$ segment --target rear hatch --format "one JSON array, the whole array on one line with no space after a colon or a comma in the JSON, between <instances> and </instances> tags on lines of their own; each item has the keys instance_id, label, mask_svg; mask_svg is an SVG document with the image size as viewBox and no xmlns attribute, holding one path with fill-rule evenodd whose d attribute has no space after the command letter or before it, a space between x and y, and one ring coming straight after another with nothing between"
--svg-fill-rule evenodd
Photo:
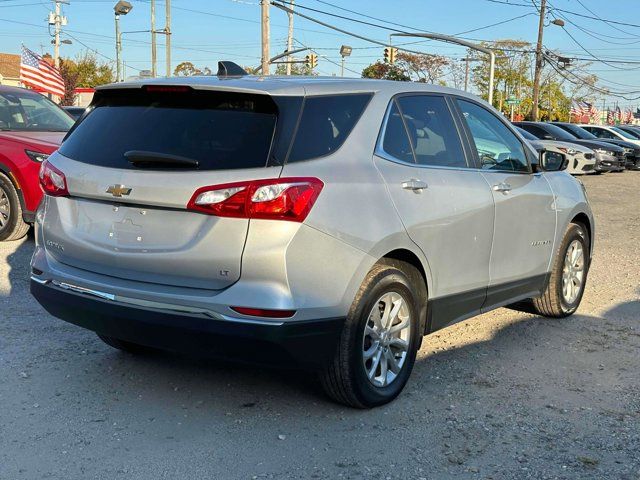
<instances>
[{"instance_id":1,"label":"rear hatch","mask_svg":"<svg viewBox=\"0 0 640 480\"><path fill-rule=\"evenodd\" d=\"M278 107L273 99L266 95L192 90L186 87L168 87L164 86L102 91L97 94L90 113L74 128L57 153L50 158L51 164L64 173L69 191L69 197L53 197L49 199L43 231L45 248L59 263L114 277L174 286L217 290L229 286L240 278L241 259L250 220L238 218L223 218L187 210L187 205L197 189L204 186L280 176L281 168L275 154L276 125L279 121Z\"/></svg>"}]
</instances>

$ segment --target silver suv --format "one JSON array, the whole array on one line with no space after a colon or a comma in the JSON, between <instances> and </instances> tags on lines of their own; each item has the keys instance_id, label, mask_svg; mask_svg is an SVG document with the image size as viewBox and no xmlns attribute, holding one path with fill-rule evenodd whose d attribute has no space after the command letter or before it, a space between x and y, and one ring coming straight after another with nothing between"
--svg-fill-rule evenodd
<instances>
[{"instance_id":1,"label":"silver suv","mask_svg":"<svg viewBox=\"0 0 640 480\"><path fill-rule=\"evenodd\" d=\"M562 170L567 166L563 154L536 151L487 103L460 91L425 84L353 79L234 76L174 78L111 85L98 89L92 104L56 152L43 164L40 177L46 197L37 214L36 248L32 262L31 291L44 308L57 317L92 330L110 346L132 352L154 348L315 369L327 393L337 401L360 408L382 405L396 397L407 382L423 337L454 322L528 298L542 316L563 317L574 313L581 300L592 253L593 219L582 185Z\"/></svg>"}]
</instances>

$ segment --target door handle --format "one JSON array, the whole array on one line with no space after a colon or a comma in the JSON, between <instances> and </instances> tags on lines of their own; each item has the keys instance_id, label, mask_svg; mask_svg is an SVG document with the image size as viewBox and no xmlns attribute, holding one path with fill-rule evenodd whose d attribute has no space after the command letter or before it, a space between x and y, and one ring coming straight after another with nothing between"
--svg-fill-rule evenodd
<instances>
[{"instance_id":1,"label":"door handle","mask_svg":"<svg viewBox=\"0 0 640 480\"><path fill-rule=\"evenodd\" d=\"M411 190L415 193L421 193L422 190L427 188L428 187L427 183L420 180L415 179L411 179L402 183L402 188L407 190Z\"/></svg>"},{"instance_id":2,"label":"door handle","mask_svg":"<svg viewBox=\"0 0 640 480\"><path fill-rule=\"evenodd\" d=\"M509 193L510 192L512 188L510 184L506 183L503 183L505 182L494 185L493 184L492 190L496 192L501 192L505 194Z\"/></svg>"}]
</instances>

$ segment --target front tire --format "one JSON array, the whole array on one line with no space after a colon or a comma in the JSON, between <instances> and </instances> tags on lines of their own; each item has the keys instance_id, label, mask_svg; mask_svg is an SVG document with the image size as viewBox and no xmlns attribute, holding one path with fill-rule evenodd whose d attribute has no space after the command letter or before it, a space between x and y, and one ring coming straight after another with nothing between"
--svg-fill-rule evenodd
<instances>
[{"instance_id":1,"label":"front tire","mask_svg":"<svg viewBox=\"0 0 640 480\"><path fill-rule=\"evenodd\" d=\"M533 299L533 304L537 313L544 316L558 318L569 316L577 310L583 295L590 263L590 239L586 229L582 224L570 223L555 257L547 288L541 296Z\"/></svg>"},{"instance_id":2,"label":"front tire","mask_svg":"<svg viewBox=\"0 0 640 480\"><path fill-rule=\"evenodd\" d=\"M398 265L376 264L368 274L354 300L344 326L334 358L327 368L321 373L321 383L327 394L337 402L357 408L370 408L388 403L399 395L409 378L423 334L419 317L422 311L419 290L411 278L422 277L413 267L407 264Z\"/></svg>"},{"instance_id":3,"label":"front tire","mask_svg":"<svg viewBox=\"0 0 640 480\"><path fill-rule=\"evenodd\" d=\"M23 213L18 194L11 180L0 172L0 241L9 241L18 240L24 237L27 233L29 229L29 225L24 222L22 215Z\"/></svg>"}]
</instances>

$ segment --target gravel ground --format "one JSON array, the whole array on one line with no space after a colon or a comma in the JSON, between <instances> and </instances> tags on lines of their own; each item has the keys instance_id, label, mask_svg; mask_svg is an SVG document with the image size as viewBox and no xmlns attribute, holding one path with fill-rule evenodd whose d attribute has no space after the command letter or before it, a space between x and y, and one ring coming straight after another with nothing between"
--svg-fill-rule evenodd
<instances>
[{"instance_id":1,"label":"gravel ground","mask_svg":"<svg viewBox=\"0 0 640 480\"><path fill-rule=\"evenodd\" d=\"M425 339L410 382L402 395L390 405L370 411L351 410L326 401L309 375L236 366L163 354L135 357L110 349L89 332L57 320L45 313L28 294L28 265L34 239L0 244L0 479L143 479L372 478L376 479L465 478L501 479L590 478L640 479L640 280L638 243L640 236L640 171L584 178L597 220L596 254L583 303L577 314L568 319L550 320L506 308L451 326Z\"/></svg>"}]
</instances>

